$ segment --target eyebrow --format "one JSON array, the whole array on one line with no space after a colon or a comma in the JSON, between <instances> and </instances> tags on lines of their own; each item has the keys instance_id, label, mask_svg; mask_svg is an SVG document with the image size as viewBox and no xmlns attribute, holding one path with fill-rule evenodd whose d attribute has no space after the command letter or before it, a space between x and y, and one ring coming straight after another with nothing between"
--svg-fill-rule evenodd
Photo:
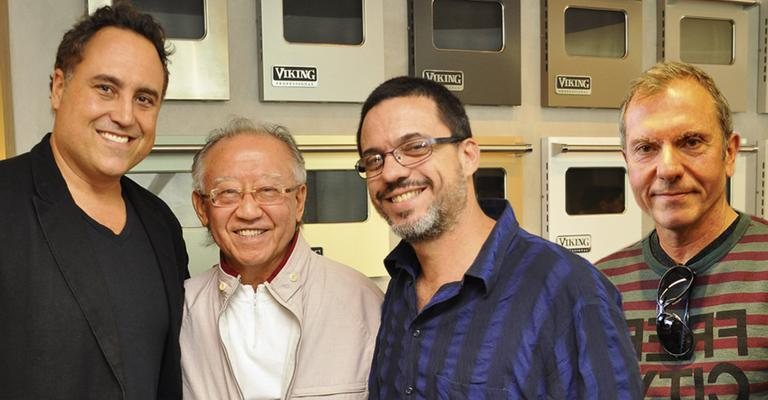
<instances>
[{"instance_id":1,"label":"eyebrow","mask_svg":"<svg viewBox=\"0 0 768 400\"><path fill-rule=\"evenodd\" d=\"M415 139L423 138L427 138L428 136L418 132L411 132L413 133L408 133L401 137L398 141L395 147L402 145L402 144ZM362 156L378 154L382 154L385 152L377 148L369 148L362 152Z\"/></svg>"},{"instance_id":2,"label":"eyebrow","mask_svg":"<svg viewBox=\"0 0 768 400\"><path fill-rule=\"evenodd\" d=\"M125 85L123 81L116 77L111 75L105 74L98 74L91 79L94 81L105 81L110 83L114 85L119 88L123 88ZM160 93L156 90L149 87L141 86L143 87L139 87L136 93L141 93L155 98L156 99L160 99Z\"/></svg>"}]
</instances>

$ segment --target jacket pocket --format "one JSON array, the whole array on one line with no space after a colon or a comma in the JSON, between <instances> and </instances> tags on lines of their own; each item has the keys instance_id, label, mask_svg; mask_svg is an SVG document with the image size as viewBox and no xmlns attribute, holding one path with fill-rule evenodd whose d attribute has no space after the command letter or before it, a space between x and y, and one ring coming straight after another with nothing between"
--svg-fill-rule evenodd
<instances>
[{"instance_id":1,"label":"jacket pocket","mask_svg":"<svg viewBox=\"0 0 768 400\"><path fill-rule=\"evenodd\" d=\"M367 382L353 383L325 386L298 388L294 388L290 399L305 399L309 400L313 399L334 400L364 400L368 398Z\"/></svg>"}]
</instances>

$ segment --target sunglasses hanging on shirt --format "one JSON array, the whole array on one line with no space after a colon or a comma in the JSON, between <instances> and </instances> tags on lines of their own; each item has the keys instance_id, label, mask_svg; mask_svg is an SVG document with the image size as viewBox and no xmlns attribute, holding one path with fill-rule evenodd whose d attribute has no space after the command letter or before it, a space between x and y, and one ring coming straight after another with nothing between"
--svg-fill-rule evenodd
<instances>
[{"instance_id":1,"label":"sunglasses hanging on shirt","mask_svg":"<svg viewBox=\"0 0 768 400\"><path fill-rule=\"evenodd\" d=\"M656 329L659 340L666 352L676 358L689 358L693 350L693 334L688 324L689 320L689 302L695 276L694 272L688 266L678 265L668 269L660 279L657 295L657 306ZM667 309L681 302L685 301L683 317Z\"/></svg>"}]
</instances>

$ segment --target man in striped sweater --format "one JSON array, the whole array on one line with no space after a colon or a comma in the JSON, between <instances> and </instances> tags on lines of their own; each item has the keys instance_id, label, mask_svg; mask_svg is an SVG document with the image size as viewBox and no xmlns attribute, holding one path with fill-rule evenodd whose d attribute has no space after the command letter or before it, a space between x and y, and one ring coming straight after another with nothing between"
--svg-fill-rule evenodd
<instances>
[{"instance_id":1,"label":"man in striped sweater","mask_svg":"<svg viewBox=\"0 0 768 400\"><path fill-rule=\"evenodd\" d=\"M739 135L734 132L727 102L708 75L693 66L677 63L665 63L654 66L633 82L621 109L620 131L630 184L639 205L654 220L655 228L645 239L598 262L597 267L607 275L622 293L625 314L639 361L648 399L739 399L768 398L768 222L735 210L729 206L726 196L726 180L734 173L734 161L739 149Z\"/></svg>"}]
</instances>

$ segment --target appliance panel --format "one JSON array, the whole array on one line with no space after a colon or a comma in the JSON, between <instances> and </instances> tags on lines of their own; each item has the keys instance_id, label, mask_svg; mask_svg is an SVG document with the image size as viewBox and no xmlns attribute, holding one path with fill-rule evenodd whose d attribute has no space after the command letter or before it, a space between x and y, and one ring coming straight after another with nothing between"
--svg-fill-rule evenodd
<instances>
[{"instance_id":1,"label":"appliance panel","mask_svg":"<svg viewBox=\"0 0 768 400\"><path fill-rule=\"evenodd\" d=\"M262 101L354 102L363 102L369 93L384 80L383 0L330 0L322 2L313 2L305 0L261 0L257 24L259 29L260 95Z\"/></svg>"},{"instance_id":2,"label":"appliance panel","mask_svg":"<svg viewBox=\"0 0 768 400\"><path fill-rule=\"evenodd\" d=\"M542 30L542 102L542 106L562 107L619 108L629 86L629 82L642 72L642 47L643 33L642 2L637 0L541 0Z\"/></svg>"},{"instance_id":3,"label":"appliance panel","mask_svg":"<svg viewBox=\"0 0 768 400\"><path fill-rule=\"evenodd\" d=\"M678 0L658 0L658 36L659 50L658 59L663 60L690 62L710 74L729 103L731 110L735 112L746 112L749 92L747 76L750 70L748 64L750 48L750 24L755 24L758 11L753 2L746 1Z\"/></svg>"},{"instance_id":4,"label":"appliance panel","mask_svg":"<svg viewBox=\"0 0 768 400\"><path fill-rule=\"evenodd\" d=\"M411 76L423 77L443 84L466 104L477 105L521 105L520 70L520 0L409 0L409 22L411 27L409 72Z\"/></svg>"},{"instance_id":5,"label":"appliance panel","mask_svg":"<svg viewBox=\"0 0 768 400\"><path fill-rule=\"evenodd\" d=\"M134 0L133 4L139 9L150 14L164 25L170 43L176 51L169 57L169 83L165 99L174 100L230 100L229 84L228 29L227 0L198 0L194 1L180 0ZM88 12L92 13L99 7L112 4L112 0L88 0Z\"/></svg>"},{"instance_id":6,"label":"appliance panel","mask_svg":"<svg viewBox=\"0 0 768 400\"><path fill-rule=\"evenodd\" d=\"M542 202L542 236L569 249L593 262L641 239L642 235L642 212L635 202L628 180L618 138L606 137L544 137L542 141L542 190L544 194Z\"/></svg>"}]
</instances>

